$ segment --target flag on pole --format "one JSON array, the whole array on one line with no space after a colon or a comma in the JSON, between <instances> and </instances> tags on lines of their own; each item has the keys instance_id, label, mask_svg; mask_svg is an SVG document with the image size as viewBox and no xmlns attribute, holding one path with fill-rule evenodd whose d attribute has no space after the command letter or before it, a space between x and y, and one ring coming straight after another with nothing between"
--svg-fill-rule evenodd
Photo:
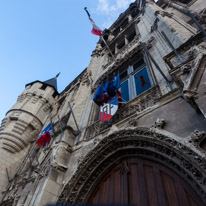
<instances>
[{"instance_id":1,"label":"flag on pole","mask_svg":"<svg viewBox=\"0 0 206 206\"><path fill-rule=\"evenodd\" d=\"M38 141L37 139L37 144L38 146L42 146L43 144L43 146L48 145L51 139L52 131L52 127L51 123L47 125L44 129L39 136Z\"/></svg>"},{"instance_id":2,"label":"flag on pole","mask_svg":"<svg viewBox=\"0 0 206 206\"><path fill-rule=\"evenodd\" d=\"M108 87L107 90L107 94L108 92L109 97L114 97L117 93L120 88L120 81L119 72L116 77L116 79L114 74L112 80L112 81Z\"/></svg>"},{"instance_id":3,"label":"flag on pole","mask_svg":"<svg viewBox=\"0 0 206 206\"><path fill-rule=\"evenodd\" d=\"M93 26L93 27L91 31L91 33L93 33L95 35L102 36L102 31L95 23L91 17L89 17L90 21Z\"/></svg>"},{"instance_id":4,"label":"flag on pole","mask_svg":"<svg viewBox=\"0 0 206 206\"><path fill-rule=\"evenodd\" d=\"M100 106L104 103L102 103L103 93L103 83L100 84L102 85L99 85L94 96L93 101L99 106Z\"/></svg>"},{"instance_id":5,"label":"flag on pole","mask_svg":"<svg viewBox=\"0 0 206 206\"><path fill-rule=\"evenodd\" d=\"M109 85L109 78L107 78L103 91L103 95L102 102L103 104L108 102L110 99L111 101L111 99L107 93L107 89Z\"/></svg>"},{"instance_id":6,"label":"flag on pole","mask_svg":"<svg viewBox=\"0 0 206 206\"><path fill-rule=\"evenodd\" d=\"M102 30L96 25L94 21L91 17L87 9L87 7L84 8L87 13L88 16L91 23L93 27L91 31L91 33L93 33L95 35L102 36Z\"/></svg>"},{"instance_id":7,"label":"flag on pole","mask_svg":"<svg viewBox=\"0 0 206 206\"><path fill-rule=\"evenodd\" d=\"M107 89L107 94L110 95L108 96L112 98L113 97L116 95L115 86L114 88L115 75L113 75L112 80L110 84Z\"/></svg>"},{"instance_id":8,"label":"flag on pole","mask_svg":"<svg viewBox=\"0 0 206 206\"><path fill-rule=\"evenodd\" d=\"M120 87L120 81L119 72L116 77L113 85L116 90L118 90Z\"/></svg>"},{"instance_id":9,"label":"flag on pole","mask_svg":"<svg viewBox=\"0 0 206 206\"><path fill-rule=\"evenodd\" d=\"M118 99L117 94L116 96L107 102L107 103L100 107L100 120L103 121L109 121L114 114L115 114L118 109Z\"/></svg>"}]
</instances>

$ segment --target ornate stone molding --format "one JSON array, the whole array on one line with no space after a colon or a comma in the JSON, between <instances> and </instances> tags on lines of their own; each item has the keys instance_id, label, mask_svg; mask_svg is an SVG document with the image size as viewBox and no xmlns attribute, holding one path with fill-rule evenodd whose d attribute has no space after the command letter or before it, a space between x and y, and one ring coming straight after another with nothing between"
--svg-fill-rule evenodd
<instances>
[{"instance_id":1,"label":"ornate stone molding","mask_svg":"<svg viewBox=\"0 0 206 206\"><path fill-rule=\"evenodd\" d=\"M93 150L88 153L78 167L76 171L64 188L59 198L58 202L71 203L86 203L89 197L101 178L116 164L120 162L123 159L133 156L139 158L144 158L151 159L160 163L171 169L177 173L189 183L197 192L202 199L206 202L206 176L205 172L206 166L206 158L204 154L197 153L197 152L189 147L184 145L183 141L178 139L177 137L171 137L155 132L145 128L131 129L119 131L112 134L103 139Z\"/></svg>"}]
</instances>

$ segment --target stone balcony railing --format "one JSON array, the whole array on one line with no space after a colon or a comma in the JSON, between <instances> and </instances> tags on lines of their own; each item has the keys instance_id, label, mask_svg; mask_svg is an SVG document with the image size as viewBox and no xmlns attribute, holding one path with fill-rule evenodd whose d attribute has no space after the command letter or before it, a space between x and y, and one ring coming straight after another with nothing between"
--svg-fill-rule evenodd
<instances>
[{"instance_id":1,"label":"stone balcony railing","mask_svg":"<svg viewBox=\"0 0 206 206\"><path fill-rule=\"evenodd\" d=\"M156 85L146 91L120 107L117 112L113 116L110 121L101 121L99 120L87 127L85 135L85 140L87 141L93 138L98 135L105 130L115 124L135 114L137 114L137 115L142 113L151 107L158 103L158 99L161 97L161 93L158 85Z\"/></svg>"}]
</instances>

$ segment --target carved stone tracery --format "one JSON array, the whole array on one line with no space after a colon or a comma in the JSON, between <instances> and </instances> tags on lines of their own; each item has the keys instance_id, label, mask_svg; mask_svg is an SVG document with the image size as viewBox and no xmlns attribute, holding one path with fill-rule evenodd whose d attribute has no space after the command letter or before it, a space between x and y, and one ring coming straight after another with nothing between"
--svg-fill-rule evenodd
<instances>
[{"instance_id":1,"label":"carved stone tracery","mask_svg":"<svg viewBox=\"0 0 206 206\"><path fill-rule=\"evenodd\" d=\"M127 157L132 156L139 158L151 159L164 165L178 173L181 176L194 188L202 199L206 202L206 174L203 172L206 167L206 160L205 155L199 156L201 155L183 144L181 140L177 140L177 138L172 138L159 133L141 128L143 129L137 129L131 130L131 129L119 131L108 136L99 143L93 150L88 153L78 167L73 176L63 190L58 201L66 203L86 203L93 190L97 185L100 179L115 165Z\"/></svg>"}]
</instances>

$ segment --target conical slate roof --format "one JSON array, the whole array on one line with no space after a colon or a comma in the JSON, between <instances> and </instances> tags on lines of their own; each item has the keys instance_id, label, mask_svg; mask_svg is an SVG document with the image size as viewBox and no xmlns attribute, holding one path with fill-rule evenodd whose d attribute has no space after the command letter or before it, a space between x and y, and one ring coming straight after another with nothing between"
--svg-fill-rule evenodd
<instances>
[{"instance_id":1,"label":"conical slate roof","mask_svg":"<svg viewBox=\"0 0 206 206\"><path fill-rule=\"evenodd\" d=\"M40 82L49 86L53 87L56 91L58 94L57 87L57 77L58 77L60 73L58 73L55 77L45 81L44 82L37 80L33 82L26 84L25 87L28 87L26 86L31 85L37 82Z\"/></svg>"},{"instance_id":2,"label":"conical slate roof","mask_svg":"<svg viewBox=\"0 0 206 206\"><path fill-rule=\"evenodd\" d=\"M46 84L51 86L55 88L57 91L57 78L55 77L56 78L52 78L48 80L43 82L43 83L47 83Z\"/></svg>"}]
</instances>

